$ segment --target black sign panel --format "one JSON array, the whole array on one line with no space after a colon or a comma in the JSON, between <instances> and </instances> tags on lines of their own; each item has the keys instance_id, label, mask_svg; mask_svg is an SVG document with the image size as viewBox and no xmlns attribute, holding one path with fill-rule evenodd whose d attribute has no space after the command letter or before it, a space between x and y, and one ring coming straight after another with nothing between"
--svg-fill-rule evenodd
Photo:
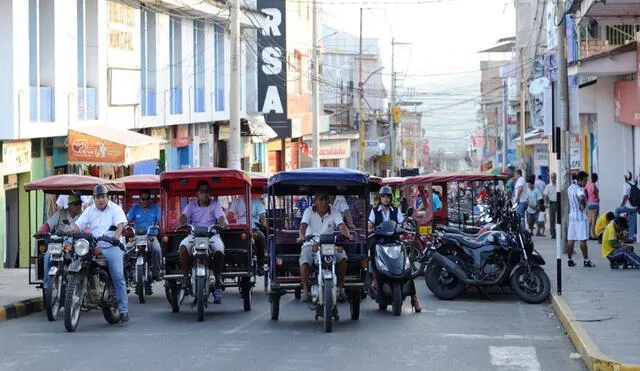
<instances>
[{"instance_id":1,"label":"black sign panel","mask_svg":"<svg viewBox=\"0 0 640 371\"><path fill-rule=\"evenodd\" d=\"M265 122L282 138L291 137L291 124L287 117L287 64L286 41L286 0L257 0L258 11L265 13L267 17L258 33L258 93L258 110L265 115Z\"/></svg>"}]
</instances>

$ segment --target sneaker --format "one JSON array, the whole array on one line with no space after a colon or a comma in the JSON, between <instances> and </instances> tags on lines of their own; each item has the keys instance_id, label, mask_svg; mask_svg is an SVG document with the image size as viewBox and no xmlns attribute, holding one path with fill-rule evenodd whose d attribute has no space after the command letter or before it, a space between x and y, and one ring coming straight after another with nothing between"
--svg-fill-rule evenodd
<instances>
[{"instance_id":1,"label":"sneaker","mask_svg":"<svg viewBox=\"0 0 640 371\"><path fill-rule=\"evenodd\" d=\"M222 298L222 289L218 287L219 288L215 288L213 293L214 299L214 304L221 304Z\"/></svg>"},{"instance_id":2,"label":"sneaker","mask_svg":"<svg viewBox=\"0 0 640 371\"><path fill-rule=\"evenodd\" d=\"M595 267L595 264L593 263L589 260L584 260L583 264L585 268L586 267Z\"/></svg>"},{"instance_id":3,"label":"sneaker","mask_svg":"<svg viewBox=\"0 0 640 371\"><path fill-rule=\"evenodd\" d=\"M567 262L568 266L570 267L574 267L576 265L574 261L571 259L570 258Z\"/></svg>"},{"instance_id":4,"label":"sneaker","mask_svg":"<svg viewBox=\"0 0 640 371\"><path fill-rule=\"evenodd\" d=\"M120 321L121 323L125 323L129 321L129 319L128 312L123 312L125 313L120 313Z\"/></svg>"}]
</instances>

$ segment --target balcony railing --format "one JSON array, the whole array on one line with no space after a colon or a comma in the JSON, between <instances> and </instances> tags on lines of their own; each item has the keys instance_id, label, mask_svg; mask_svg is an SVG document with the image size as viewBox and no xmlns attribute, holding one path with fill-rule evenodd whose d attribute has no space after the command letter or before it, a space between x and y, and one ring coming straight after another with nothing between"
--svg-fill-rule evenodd
<instances>
[{"instance_id":1,"label":"balcony railing","mask_svg":"<svg viewBox=\"0 0 640 371\"><path fill-rule=\"evenodd\" d=\"M35 122L54 122L54 89L49 87L30 87L30 121ZM38 99L39 101L39 113L38 110Z\"/></svg>"},{"instance_id":2,"label":"balcony railing","mask_svg":"<svg viewBox=\"0 0 640 371\"><path fill-rule=\"evenodd\" d=\"M78 118L81 120L97 120L97 88L90 88L78 87Z\"/></svg>"},{"instance_id":3,"label":"balcony railing","mask_svg":"<svg viewBox=\"0 0 640 371\"><path fill-rule=\"evenodd\" d=\"M155 90L147 89L141 89L141 116L156 116L157 114L156 99L157 95Z\"/></svg>"},{"instance_id":4,"label":"balcony railing","mask_svg":"<svg viewBox=\"0 0 640 371\"><path fill-rule=\"evenodd\" d=\"M601 28L603 34L597 39L589 38L589 34L585 28L580 29L581 36L579 58L582 59L609 51L618 47L626 44L631 41L635 40L636 32L640 31L640 24L630 24L626 25L606 25Z\"/></svg>"}]
</instances>

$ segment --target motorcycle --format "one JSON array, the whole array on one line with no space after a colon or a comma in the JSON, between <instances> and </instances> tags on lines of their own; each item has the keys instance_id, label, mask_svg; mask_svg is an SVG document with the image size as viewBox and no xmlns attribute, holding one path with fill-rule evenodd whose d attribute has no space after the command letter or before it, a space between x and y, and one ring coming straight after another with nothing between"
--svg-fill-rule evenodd
<instances>
[{"instance_id":1,"label":"motorcycle","mask_svg":"<svg viewBox=\"0 0 640 371\"><path fill-rule=\"evenodd\" d=\"M190 286L195 300L192 305L197 307L197 321L204 321L204 311L208 304L208 295L213 294L214 286L211 281L215 275L209 264L212 258L212 256L209 248L210 244L210 238L217 234L218 230L216 225L212 225L208 228L202 227L194 227L190 225L186 225L178 228L189 228L194 237L191 249L192 263L191 284Z\"/></svg>"},{"instance_id":2,"label":"motorcycle","mask_svg":"<svg viewBox=\"0 0 640 371\"><path fill-rule=\"evenodd\" d=\"M435 296L443 300L450 300L456 298L469 286L489 286L493 285L508 286L523 300L528 303L540 303L548 298L550 291L549 277L541 267L545 262L535 249L531 236L522 226L519 216L513 210L505 214L504 219L497 225L496 230L486 232L474 238L467 235L448 233L436 230L436 248L426 269L425 280L428 287Z\"/></svg>"},{"instance_id":3,"label":"motorcycle","mask_svg":"<svg viewBox=\"0 0 640 371\"><path fill-rule=\"evenodd\" d=\"M310 300L309 309L316 312L315 319L323 317L323 327L325 332L332 332L332 320L338 321L339 317L337 303L337 279L335 267L336 263L336 252L344 252L343 248L335 245L336 237L332 234L324 234L322 235L310 235L305 238L305 242L313 242L312 250L314 253L314 269L310 279L311 284L310 289Z\"/></svg>"},{"instance_id":4,"label":"motorcycle","mask_svg":"<svg viewBox=\"0 0 640 371\"><path fill-rule=\"evenodd\" d=\"M138 297L140 304L145 303L145 295L149 296L153 294L152 289L152 274L150 261L152 252L148 246L151 238L157 238L157 233L153 233L157 231L157 226L154 225L147 228L138 227L133 231L134 239L134 252L129 256L134 261L132 265L133 269L129 269L127 273L128 281L134 284L135 288L135 293Z\"/></svg>"},{"instance_id":5,"label":"motorcycle","mask_svg":"<svg viewBox=\"0 0 640 371\"><path fill-rule=\"evenodd\" d=\"M69 233L60 232L53 234L45 234L44 238L47 245L47 251L50 256L50 267L48 272L44 272L49 276L49 285L45 289L45 307L48 320L53 322L57 319L61 306L61 302L64 300L67 283L67 278L66 271L71 259L68 250L64 247L72 247L73 239Z\"/></svg>"},{"instance_id":6,"label":"motorcycle","mask_svg":"<svg viewBox=\"0 0 640 371\"><path fill-rule=\"evenodd\" d=\"M375 273L371 272L377 275L377 287L369 286L369 296L377 302L380 310L386 310L388 305L392 305L392 311L395 316L400 316L402 311L402 305L405 297L415 295L415 287L412 277L412 267L406 247L400 240L400 234L409 234L413 233L403 229L393 221L386 221L375 227L373 235L369 238L376 238L375 253Z\"/></svg>"},{"instance_id":7,"label":"motorcycle","mask_svg":"<svg viewBox=\"0 0 640 371\"><path fill-rule=\"evenodd\" d=\"M69 332L75 331L78 325L81 311L101 310L106 321L110 324L116 324L120 321L118 307L118 301L116 297L114 285L108 270L108 266L101 249L97 247L99 241L103 241L112 244L114 248L121 248L124 252L124 247L120 241L106 236L95 238L89 233L73 233L74 244L71 254L71 262L67 270L68 278L64 301L64 321L65 329Z\"/></svg>"}]
</instances>

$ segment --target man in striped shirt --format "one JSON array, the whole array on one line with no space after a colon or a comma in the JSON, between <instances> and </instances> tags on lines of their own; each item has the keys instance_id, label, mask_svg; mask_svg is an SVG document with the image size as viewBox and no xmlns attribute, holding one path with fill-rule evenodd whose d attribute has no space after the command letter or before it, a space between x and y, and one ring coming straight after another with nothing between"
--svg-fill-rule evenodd
<instances>
[{"instance_id":1,"label":"man in striped shirt","mask_svg":"<svg viewBox=\"0 0 640 371\"><path fill-rule=\"evenodd\" d=\"M568 189L569 213L569 219L567 236L568 242L567 246L568 262L568 267L574 267L575 263L572 258L573 254L575 241L579 241L582 254L584 267L596 267L589 259L588 254L587 241L589 237L586 207L586 196L584 190L589 175L583 171L579 171L576 177L576 182L570 185Z\"/></svg>"}]
</instances>

